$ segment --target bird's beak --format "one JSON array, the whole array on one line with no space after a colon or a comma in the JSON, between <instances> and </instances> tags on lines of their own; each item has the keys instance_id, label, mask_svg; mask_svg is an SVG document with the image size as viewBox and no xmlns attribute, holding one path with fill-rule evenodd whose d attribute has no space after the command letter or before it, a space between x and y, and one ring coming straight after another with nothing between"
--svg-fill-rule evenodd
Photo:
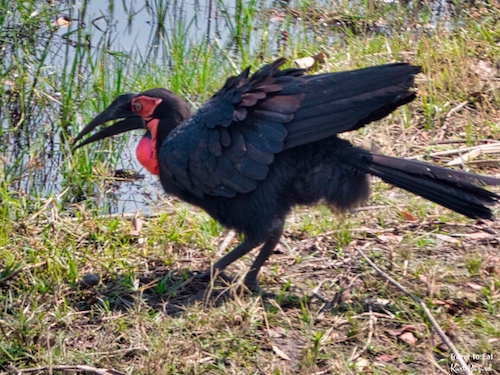
<instances>
[{"instance_id":1,"label":"bird's beak","mask_svg":"<svg viewBox=\"0 0 500 375\"><path fill-rule=\"evenodd\" d=\"M88 124L84 128L75 138L73 148L74 150L95 141L132 130L145 128L145 123L141 116L131 110L131 100L137 95L132 93L128 93L119 96L102 112L98 115ZM101 130L83 141L79 142L82 138L96 128L97 126L116 119L123 119L123 120Z\"/></svg>"}]
</instances>

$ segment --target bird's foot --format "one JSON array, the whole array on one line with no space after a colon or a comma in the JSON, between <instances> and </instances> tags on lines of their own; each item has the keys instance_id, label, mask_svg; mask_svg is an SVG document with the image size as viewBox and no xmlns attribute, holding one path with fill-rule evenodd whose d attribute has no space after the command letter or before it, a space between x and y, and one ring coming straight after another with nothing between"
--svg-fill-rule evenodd
<instances>
[{"instance_id":1,"label":"bird's foot","mask_svg":"<svg viewBox=\"0 0 500 375\"><path fill-rule=\"evenodd\" d=\"M210 268L205 271L197 274L194 277L197 279L205 281L213 280L218 277L222 278L226 283L231 284L233 283L235 279L229 276L222 271L212 270L214 269ZM250 277L246 276L244 280L244 284L248 291L254 294L263 295L268 294L261 288L257 278L252 276Z\"/></svg>"},{"instance_id":2,"label":"bird's foot","mask_svg":"<svg viewBox=\"0 0 500 375\"><path fill-rule=\"evenodd\" d=\"M196 275L196 278L200 280L207 281L213 280L217 277L221 277L224 281L228 282L228 283L232 281L232 278L231 278L222 271L218 270L214 270L213 268L208 268L207 270Z\"/></svg>"},{"instance_id":3,"label":"bird's foot","mask_svg":"<svg viewBox=\"0 0 500 375\"><path fill-rule=\"evenodd\" d=\"M255 277L250 277L246 276L244 280L244 283L247 289L254 294L262 295L266 295L266 292L261 288L257 278Z\"/></svg>"}]
</instances>

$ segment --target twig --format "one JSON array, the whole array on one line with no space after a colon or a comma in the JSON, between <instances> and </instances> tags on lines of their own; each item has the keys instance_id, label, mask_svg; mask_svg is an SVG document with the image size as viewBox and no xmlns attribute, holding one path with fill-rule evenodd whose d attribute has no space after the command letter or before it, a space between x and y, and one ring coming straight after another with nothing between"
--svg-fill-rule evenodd
<instances>
[{"instance_id":1,"label":"twig","mask_svg":"<svg viewBox=\"0 0 500 375\"><path fill-rule=\"evenodd\" d=\"M27 219L27 223L33 222L36 218L42 214L49 206L50 205L56 202L62 198L69 190L69 188L67 188L57 195L58 196L48 198L44 203L40 209L30 217Z\"/></svg>"},{"instance_id":2,"label":"twig","mask_svg":"<svg viewBox=\"0 0 500 375\"><path fill-rule=\"evenodd\" d=\"M449 110L445 117L447 119L454 113L459 111L468 104L468 101L463 101L463 102L453 108Z\"/></svg>"},{"instance_id":3,"label":"twig","mask_svg":"<svg viewBox=\"0 0 500 375\"><path fill-rule=\"evenodd\" d=\"M21 266L15 270L3 277L0 277L0 285L4 284L9 280L18 275L19 273L35 268L45 265L48 261L43 261L36 264L24 267ZM0 274L2 273L1 271Z\"/></svg>"},{"instance_id":4,"label":"twig","mask_svg":"<svg viewBox=\"0 0 500 375\"><path fill-rule=\"evenodd\" d=\"M98 375L126 375L125 373L110 369L97 368L85 365L58 365L54 366L42 366L34 368L20 369L15 368L13 365L8 368L8 373L17 375L22 374L26 374L39 372L44 371L49 371L51 374L53 371L70 372L86 372Z\"/></svg>"},{"instance_id":5,"label":"twig","mask_svg":"<svg viewBox=\"0 0 500 375\"><path fill-rule=\"evenodd\" d=\"M374 326L374 322L375 318L373 314L372 308L373 307L369 306L369 330L367 339L365 344L361 351L357 352L358 353L353 352L350 359L350 362L353 363L365 353L368 349L370 347L373 335Z\"/></svg>"},{"instance_id":6,"label":"twig","mask_svg":"<svg viewBox=\"0 0 500 375\"><path fill-rule=\"evenodd\" d=\"M361 248L357 248L358 251L368 263L378 273L388 281L414 300L423 309L425 314L438 334L442 340L448 347L452 351L460 365L465 374L472 375L472 373L463 358L460 354L457 349L452 342L441 328L425 304L425 302L406 289L406 288L382 270L365 254Z\"/></svg>"},{"instance_id":7,"label":"twig","mask_svg":"<svg viewBox=\"0 0 500 375\"><path fill-rule=\"evenodd\" d=\"M120 218L129 221L131 221L138 217L149 219L153 219L158 217L162 214L160 213L155 212L153 213L143 212L140 210L133 212L126 212L114 214L113 214L100 215L96 217L100 219L116 218ZM74 219L78 220L78 217Z\"/></svg>"},{"instance_id":8,"label":"twig","mask_svg":"<svg viewBox=\"0 0 500 375\"><path fill-rule=\"evenodd\" d=\"M494 142L492 143L484 144L475 146L458 148L450 150L436 152L424 155L414 155L407 158L408 159L417 159L428 156L429 157L445 156L458 155L476 150L480 150L483 153L487 154L500 152L500 142Z\"/></svg>"},{"instance_id":9,"label":"twig","mask_svg":"<svg viewBox=\"0 0 500 375\"><path fill-rule=\"evenodd\" d=\"M428 145L442 145L451 144L462 143L462 144L467 142L467 140L465 139L446 139L448 140L444 140L432 141L425 145L425 147L428 147ZM489 141L490 140L486 141L489 142Z\"/></svg>"},{"instance_id":10,"label":"twig","mask_svg":"<svg viewBox=\"0 0 500 375\"><path fill-rule=\"evenodd\" d=\"M382 209L387 207L387 205L373 205L371 206L364 206L355 208L350 211L353 212L358 212L372 210L377 210Z\"/></svg>"},{"instance_id":11,"label":"twig","mask_svg":"<svg viewBox=\"0 0 500 375\"><path fill-rule=\"evenodd\" d=\"M225 252L229 245L236 235L236 233L234 230L230 230L227 234L223 241L220 243L217 254L222 254Z\"/></svg>"}]
</instances>

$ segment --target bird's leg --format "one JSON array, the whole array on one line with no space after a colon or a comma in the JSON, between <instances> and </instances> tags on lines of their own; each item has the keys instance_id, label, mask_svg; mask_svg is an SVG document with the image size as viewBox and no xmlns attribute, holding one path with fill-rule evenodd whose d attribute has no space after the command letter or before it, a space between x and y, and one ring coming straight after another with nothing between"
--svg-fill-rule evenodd
<instances>
[{"instance_id":1,"label":"bird's leg","mask_svg":"<svg viewBox=\"0 0 500 375\"><path fill-rule=\"evenodd\" d=\"M252 292L259 292L260 289L257 277L261 267L270 256L277 245L279 241L283 231L284 220L280 218L275 218L273 222L272 226L268 233L267 238L259 253L253 263L249 271L245 277L245 284ZM257 240L252 240L247 238L229 253L219 260L207 270L198 276L200 278L206 279L210 278L217 273L223 270L232 263L246 254L258 246L261 242Z\"/></svg>"},{"instance_id":2,"label":"bird's leg","mask_svg":"<svg viewBox=\"0 0 500 375\"><path fill-rule=\"evenodd\" d=\"M210 279L214 275L219 272L224 270L229 265L249 252L256 247L262 242L253 240L245 238L245 240L230 252L220 259L208 269L197 277L204 279Z\"/></svg>"},{"instance_id":3,"label":"bird's leg","mask_svg":"<svg viewBox=\"0 0 500 375\"><path fill-rule=\"evenodd\" d=\"M265 262L270 256L277 245L283 232L284 220L280 218L273 219L273 225L269 232L267 239L253 263L249 271L245 277L245 285L253 292L260 292L260 289L258 279L258 274L262 266Z\"/></svg>"}]
</instances>

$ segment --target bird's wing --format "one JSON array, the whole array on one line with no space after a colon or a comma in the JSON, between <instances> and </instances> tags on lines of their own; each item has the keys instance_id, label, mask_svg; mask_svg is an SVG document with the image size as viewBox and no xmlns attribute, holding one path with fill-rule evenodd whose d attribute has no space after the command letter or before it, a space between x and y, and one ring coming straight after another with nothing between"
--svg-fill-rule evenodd
<instances>
[{"instance_id":1,"label":"bird's wing","mask_svg":"<svg viewBox=\"0 0 500 375\"><path fill-rule=\"evenodd\" d=\"M294 114L300 106L303 95L303 86L290 84L298 77L303 75L304 71L300 69L292 69L278 70L285 60L281 59L265 66L250 77L248 69L238 76L230 78L222 89L216 94L188 120L176 128L163 143L159 152L159 158L162 177L168 179L180 188L200 197L207 195L231 197L239 193L248 193L257 187L258 182L265 179L275 155L283 150L285 140L288 134L286 124L293 120Z\"/></svg>"},{"instance_id":2,"label":"bird's wing","mask_svg":"<svg viewBox=\"0 0 500 375\"><path fill-rule=\"evenodd\" d=\"M190 119L175 129L163 143L160 152L160 162L161 174L170 179L180 188L201 197L205 194L219 196L231 197L239 193L248 193L257 187L258 182L265 179L275 155L284 150L324 139L345 131L353 130L387 115L399 106L413 100L415 94L408 90L413 86L415 74L421 69L404 63L384 65L352 71L306 76L304 69L279 69L286 60L281 59L265 66L249 77L249 68L238 76L230 78L222 89L213 97Z\"/></svg>"},{"instance_id":3,"label":"bird's wing","mask_svg":"<svg viewBox=\"0 0 500 375\"><path fill-rule=\"evenodd\" d=\"M294 121L287 125L289 135L285 142L285 149L317 141L347 131L358 129L371 122L376 121L388 115L398 107L412 101L415 97L415 93L409 90L414 86L414 77L422 68L404 63L393 63L349 71L314 75L303 77L307 82L304 87L304 98L299 109L295 114Z\"/></svg>"}]
</instances>

